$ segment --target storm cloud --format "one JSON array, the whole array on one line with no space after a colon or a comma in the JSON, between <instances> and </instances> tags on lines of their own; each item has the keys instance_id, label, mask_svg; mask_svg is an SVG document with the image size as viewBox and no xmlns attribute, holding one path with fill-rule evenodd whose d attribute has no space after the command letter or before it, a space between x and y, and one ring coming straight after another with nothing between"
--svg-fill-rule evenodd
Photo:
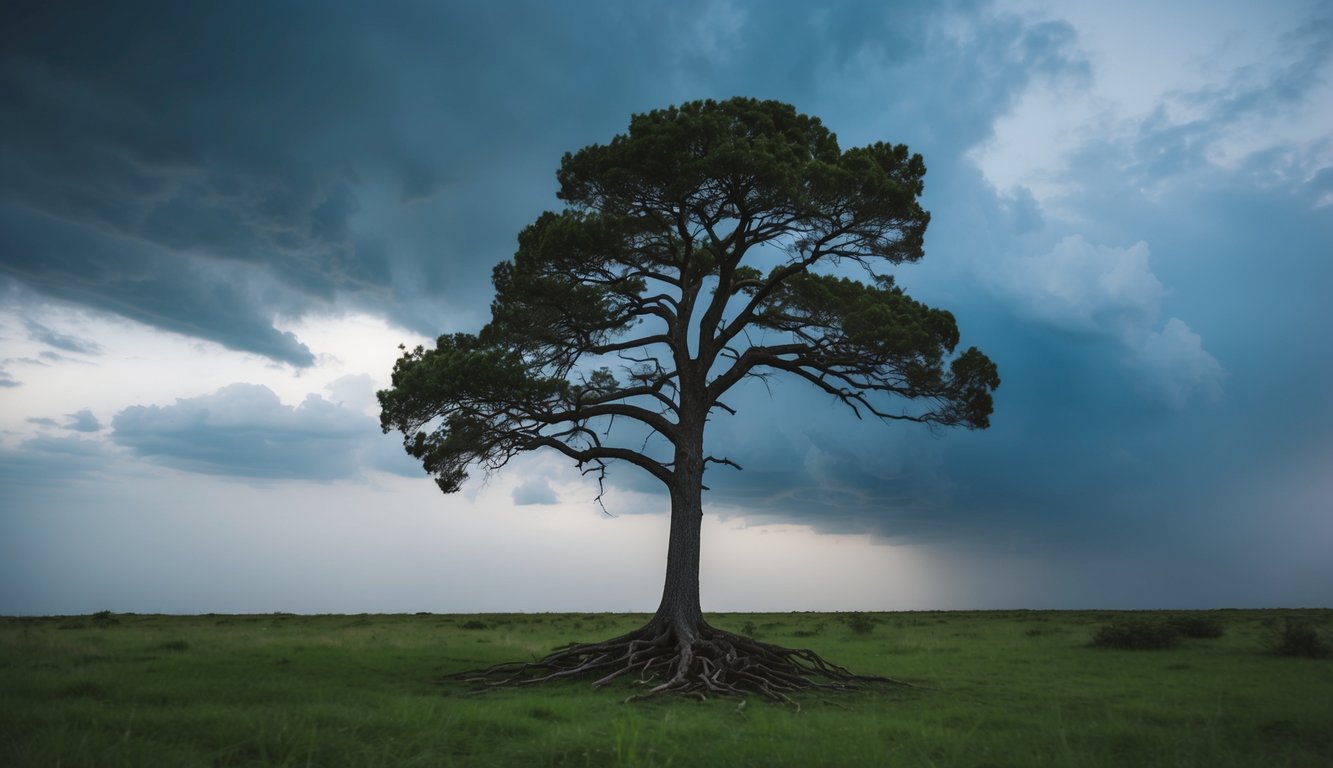
<instances>
[{"instance_id":1,"label":"storm cloud","mask_svg":"<svg viewBox=\"0 0 1333 768\"><path fill-rule=\"evenodd\" d=\"M1043 561L1173 562L1220 579L1213 593L1200 575L1197 595L1225 594L1218 552L1233 556L1237 575L1281 568L1284 552L1309 552L1301 526L1333 511L1324 492L1333 443L1333 357L1323 336L1333 324L1333 135L1329 135L1333 16L1324 5L1210 6L1169 50L1141 49L1127 21L1093 7L1045 10L1014 2L721 2L556 4L536 1L496 4L130 2L70 9L48 2L9 2L0 11L0 293L14 320L0 359L0 388L14 421L0 446L0 469L14 482L95 477L111 463L256 483L377 483L375 471L429 480L374 419L374 388L386 386L391 361L372 371L350 365L356 341L313 333L320 320L363 313L405 337L477 331L489 317L491 267L513 254L516 233L546 209L557 209L554 174L562 153L614 137L635 113L699 98L774 97L822 119L844 146L903 141L927 160L923 205L933 213L923 260L894 275L912 297L955 313L964 348L975 344L997 362L1002 381L990 430L958 433L860 419L801 381L746 382L709 424L708 450L746 468L711 467L705 500L712 513L982 553L1018 553ZM60 399L60 380L142 353L117 348L98 320L112 316L210 345L208 354L173 361L180 372L227 359L237 375L147 399L131 383L106 401ZM572 501L561 476L523 476L502 496L533 514ZM615 490L660 492L632 466L613 466L606 503L613 515L661 505L616 504ZM1197 62L1144 76L1146 61ZM1143 4L1134 19L1171 24ZM613 431L637 448L643 436Z\"/></svg>"}]
</instances>

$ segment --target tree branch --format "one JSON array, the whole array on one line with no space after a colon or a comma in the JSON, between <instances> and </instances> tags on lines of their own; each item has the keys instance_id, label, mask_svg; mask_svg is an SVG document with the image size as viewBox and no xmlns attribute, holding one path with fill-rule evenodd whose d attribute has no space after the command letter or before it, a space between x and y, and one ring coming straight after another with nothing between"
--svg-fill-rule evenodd
<instances>
[{"instance_id":1,"label":"tree branch","mask_svg":"<svg viewBox=\"0 0 1333 768\"><path fill-rule=\"evenodd\" d=\"M618 459L631 463L645 470L664 484L670 487L673 475L672 471L656 461L640 453L627 449L602 446L596 446L584 449L578 449L554 437L537 434L528 440L533 447L548 447L557 450L575 461L580 465L599 460Z\"/></svg>"}]
</instances>

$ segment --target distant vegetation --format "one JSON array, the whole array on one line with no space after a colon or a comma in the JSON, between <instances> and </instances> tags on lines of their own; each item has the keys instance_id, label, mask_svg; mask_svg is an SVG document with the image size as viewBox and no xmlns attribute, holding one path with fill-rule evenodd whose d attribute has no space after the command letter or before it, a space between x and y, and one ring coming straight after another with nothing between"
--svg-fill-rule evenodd
<instances>
[{"instance_id":1,"label":"distant vegetation","mask_svg":"<svg viewBox=\"0 0 1333 768\"><path fill-rule=\"evenodd\" d=\"M629 631L645 622L645 614L335 615L216 615L185 617L125 614L0 620L0 766L536 766L1054 766L1326 766L1333 751L1333 664L1326 660L1333 610L1173 612L967 612L736 614L708 615L715 626L838 658L870 673L895 675L916 685L798 697L799 709L757 698L620 704L633 679L597 692L582 682L477 693L445 676L514 657L539 657L555 646ZM1146 653L1094 648L1102 635L1130 637L1128 648L1163 635L1175 638L1171 647Z\"/></svg>"},{"instance_id":2,"label":"distant vegetation","mask_svg":"<svg viewBox=\"0 0 1333 768\"><path fill-rule=\"evenodd\" d=\"M1215 639L1224 636L1224 627L1217 618L1206 615L1179 615L1142 618L1124 618L1103 626L1097 631L1092 640L1093 646L1130 650L1158 650L1176 647L1182 639Z\"/></svg>"},{"instance_id":3,"label":"distant vegetation","mask_svg":"<svg viewBox=\"0 0 1333 768\"><path fill-rule=\"evenodd\" d=\"M1271 620L1267 623L1268 631L1263 641L1264 647L1271 655L1322 659L1330 657L1330 646L1310 622L1288 616L1279 620Z\"/></svg>"}]
</instances>

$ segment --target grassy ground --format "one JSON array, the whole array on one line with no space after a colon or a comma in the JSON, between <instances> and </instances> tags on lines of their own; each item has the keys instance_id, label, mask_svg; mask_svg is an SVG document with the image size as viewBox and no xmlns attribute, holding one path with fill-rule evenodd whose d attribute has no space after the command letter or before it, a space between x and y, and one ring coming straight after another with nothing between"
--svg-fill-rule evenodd
<instances>
[{"instance_id":1,"label":"grassy ground","mask_svg":"<svg viewBox=\"0 0 1333 768\"><path fill-rule=\"evenodd\" d=\"M803 700L799 711L759 700L658 700L622 706L628 688L594 691L578 683L476 694L457 684L437 682L444 673L538 655L563 642L599 640L640 625L647 616L610 615L171 616L123 614L95 617L0 618L0 765L9 766L782 766L1324 766L1333 764L1333 661L1270 657L1260 652L1266 621L1293 614L1331 634L1333 611L1223 611L1206 614L1222 623L1226 635L1159 651L1115 651L1088 646L1096 629L1118 617L1107 612L866 613L874 628L859 634L835 614L739 614L710 616L715 625L781 644L808 647L855 670L916 681L922 688L889 688Z\"/></svg>"}]
</instances>

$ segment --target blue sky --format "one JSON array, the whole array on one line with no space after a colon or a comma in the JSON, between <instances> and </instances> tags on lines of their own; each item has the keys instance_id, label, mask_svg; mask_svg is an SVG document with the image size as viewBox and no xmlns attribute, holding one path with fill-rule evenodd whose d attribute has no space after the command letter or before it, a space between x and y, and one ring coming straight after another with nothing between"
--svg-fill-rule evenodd
<instances>
[{"instance_id":1,"label":"blue sky","mask_svg":"<svg viewBox=\"0 0 1333 768\"><path fill-rule=\"evenodd\" d=\"M927 257L895 275L914 297L955 312L963 338L996 360L1003 380L990 430L958 433L860 421L799 382L750 387L731 399L739 414L711 423L710 447L747 468L709 477L702 596L706 610L1293 606L1333 604L1333 302L1333 3L1020 2L342 3L123 3L68 12L48 3L5 3L0 51L0 613L303 611L651 610L665 561L666 500L631 467L613 468L604 515L589 484L559 457L536 454L447 498L378 429L373 391L386 385L398 345L480 328L489 315L491 266L512 254L518 229L556 205L554 172L562 154L623 132L631 114L699 98L772 97L822 119L844 146L901 141L926 157Z\"/></svg>"}]
</instances>

